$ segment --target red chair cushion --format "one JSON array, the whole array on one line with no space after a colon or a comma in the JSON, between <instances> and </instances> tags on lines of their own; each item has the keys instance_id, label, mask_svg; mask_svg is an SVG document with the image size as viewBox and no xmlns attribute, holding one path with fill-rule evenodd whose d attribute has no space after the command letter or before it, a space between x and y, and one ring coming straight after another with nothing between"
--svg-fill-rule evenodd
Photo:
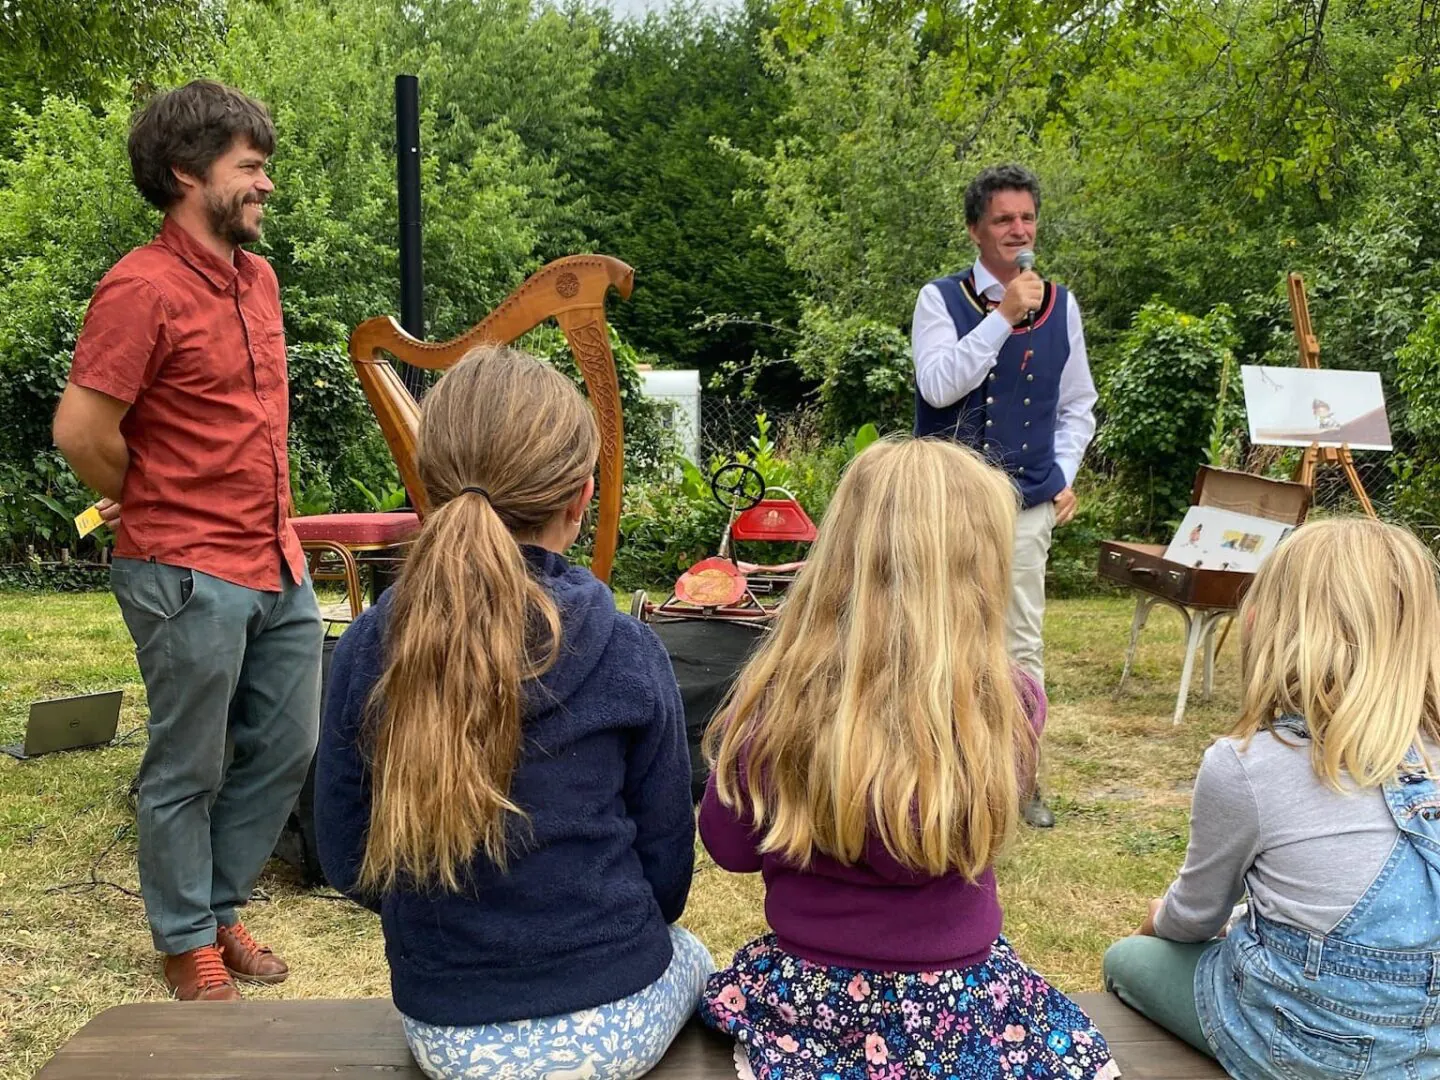
<instances>
[{"instance_id":1,"label":"red chair cushion","mask_svg":"<svg viewBox=\"0 0 1440 1080\"><path fill-rule=\"evenodd\" d=\"M816 536L816 528L802 507L794 499L767 499L739 514L732 527L732 537L739 541L765 541L812 542Z\"/></svg>"},{"instance_id":2,"label":"red chair cushion","mask_svg":"<svg viewBox=\"0 0 1440 1080\"><path fill-rule=\"evenodd\" d=\"M409 511L323 514L290 519L300 541L319 540L331 541L344 546L388 546L401 543L413 537L419 530L418 514Z\"/></svg>"}]
</instances>

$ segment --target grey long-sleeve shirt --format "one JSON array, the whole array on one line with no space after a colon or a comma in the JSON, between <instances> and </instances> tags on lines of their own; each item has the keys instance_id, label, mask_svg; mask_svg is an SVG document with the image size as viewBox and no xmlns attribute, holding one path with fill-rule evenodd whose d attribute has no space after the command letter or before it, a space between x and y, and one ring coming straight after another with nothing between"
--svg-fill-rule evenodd
<instances>
[{"instance_id":1,"label":"grey long-sleeve shirt","mask_svg":"<svg viewBox=\"0 0 1440 1080\"><path fill-rule=\"evenodd\" d=\"M1247 888L1258 915L1305 930L1328 934L1364 894L1386 862L1400 834L1378 789L1338 791L1326 786L1310 765L1310 743L1286 734L1287 745L1268 732L1260 732L1244 747L1240 740L1221 738L1206 751L1193 794L1190 840L1183 868L1168 890L1154 922L1158 936L1176 941L1204 941L1218 933Z\"/></svg>"}]
</instances>

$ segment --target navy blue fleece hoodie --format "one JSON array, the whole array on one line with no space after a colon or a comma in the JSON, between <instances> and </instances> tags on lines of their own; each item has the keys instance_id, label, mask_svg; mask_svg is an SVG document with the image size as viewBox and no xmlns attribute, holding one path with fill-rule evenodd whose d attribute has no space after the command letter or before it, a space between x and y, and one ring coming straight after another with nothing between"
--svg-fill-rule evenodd
<instances>
[{"instance_id":1,"label":"navy blue fleece hoodie","mask_svg":"<svg viewBox=\"0 0 1440 1080\"><path fill-rule=\"evenodd\" d=\"M513 828L509 867L504 873L478 852L461 893L400 888L380 897L363 895L355 888L370 815L370 782L365 741L365 704L382 671L389 592L348 629L334 654L317 761L315 814L322 867L333 886L380 914L397 1009L424 1023L465 1026L553 1015L607 1003L638 991L660 976L673 956L666 926L683 912L692 874L694 823L689 791L690 771L682 704L667 654L652 630L616 610L612 592L589 572L539 548L523 548L530 570L557 601L563 627L559 661L527 693L524 746L510 796L529 816L528 827Z\"/></svg>"}]
</instances>

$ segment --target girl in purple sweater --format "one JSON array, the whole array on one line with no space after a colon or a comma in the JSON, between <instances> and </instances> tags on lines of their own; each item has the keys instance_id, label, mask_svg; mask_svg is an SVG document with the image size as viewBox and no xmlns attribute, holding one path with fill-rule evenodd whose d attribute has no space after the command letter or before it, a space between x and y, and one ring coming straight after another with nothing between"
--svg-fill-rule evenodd
<instances>
[{"instance_id":1,"label":"girl in purple sweater","mask_svg":"<svg viewBox=\"0 0 1440 1080\"><path fill-rule=\"evenodd\" d=\"M1012 832L1033 770L1033 725L1043 723L1043 693L1006 658L1005 615L1017 497L1009 481L972 452L948 441L899 440L875 444L853 462L836 491L810 555L770 636L737 681L730 707L706 735L714 769L700 810L699 829L708 852L727 871L763 873L770 933L742 947L729 968L711 977L700 1006L706 1023L736 1037L737 1072L765 1080L878 1080L1015 1077L1108 1080L1119 1075L1103 1038L1080 1009L1021 962L1003 936L992 863Z\"/></svg>"}]
</instances>

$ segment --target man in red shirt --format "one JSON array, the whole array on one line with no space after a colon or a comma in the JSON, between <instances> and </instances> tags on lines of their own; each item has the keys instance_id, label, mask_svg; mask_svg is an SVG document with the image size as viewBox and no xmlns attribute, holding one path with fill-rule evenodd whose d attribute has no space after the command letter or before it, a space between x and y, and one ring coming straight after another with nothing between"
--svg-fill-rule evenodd
<instances>
[{"instance_id":1,"label":"man in red shirt","mask_svg":"<svg viewBox=\"0 0 1440 1080\"><path fill-rule=\"evenodd\" d=\"M237 979L274 984L289 974L283 961L253 940L237 919L298 795L312 757L318 729L322 622L290 517L286 356L277 279L268 262L240 248L257 240L272 184L265 171L276 137L265 107L232 88L201 80L156 97L136 116L128 143L134 180L142 195L165 214L158 238L122 258L98 284L78 340L71 373L54 420L54 439L79 477L105 497L101 511L117 528L111 585L133 639L149 702L149 743L141 766L138 809L139 876L149 922L171 991L182 999L235 1000Z\"/></svg>"}]
</instances>

